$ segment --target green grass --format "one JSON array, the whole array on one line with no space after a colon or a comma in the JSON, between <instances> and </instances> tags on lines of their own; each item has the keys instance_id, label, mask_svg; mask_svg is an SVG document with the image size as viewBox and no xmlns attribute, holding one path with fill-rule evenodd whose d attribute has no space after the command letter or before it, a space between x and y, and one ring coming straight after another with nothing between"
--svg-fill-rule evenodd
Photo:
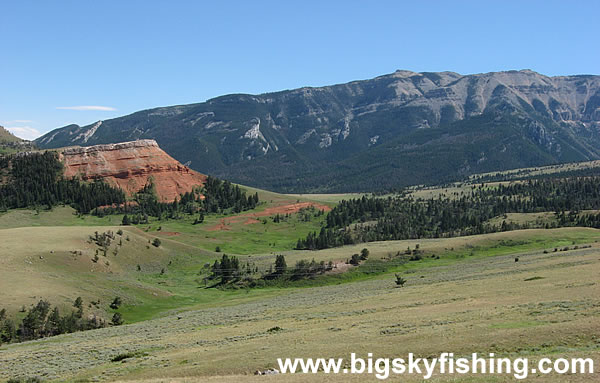
<instances>
[{"instance_id":1,"label":"green grass","mask_svg":"<svg viewBox=\"0 0 600 383\"><path fill-rule=\"evenodd\" d=\"M301 288L349 283L372 279L389 278L392 273L405 273L412 274L425 271L433 267L450 266L471 260L504 255L519 255L529 252L540 252L546 249L576 244L590 243L600 239L600 230L586 228L565 228L550 230L531 230L466 237L479 244L475 246L468 244L455 248L447 248L439 250L439 247L430 248L426 245L422 247L422 259L413 261L403 252L398 256L389 251L392 259L385 259L375 256L357 266L352 266L344 273L329 273L295 281L285 279L268 281L267 288ZM292 267L296 261L301 259L308 260L328 260L319 255L330 250L295 252L293 256L287 258L288 268ZM358 247L370 247L374 243L366 243L350 247L354 251L348 251L349 254L358 252ZM450 244L457 238L444 240ZM406 247L398 244L397 249L406 249ZM410 243L410 241L393 241L401 243ZM505 239L509 236L521 239ZM273 262L274 257L270 257L268 261ZM540 277L534 278L525 281L539 279ZM349 247L343 247L339 250Z\"/></svg>"},{"instance_id":2,"label":"green grass","mask_svg":"<svg viewBox=\"0 0 600 383\"><path fill-rule=\"evenodd\" d=\"M305 236L312 231L319 231L325 216L315 217L309 222L301 222L298 218L298 214L293 214L289 220L276 223L269 217L259 217L260 223L244 224L250 217L242 219L238 222L227 224L224 230L214 230L215 226L220 224L221 219L226 219L231 216L208 216L203 224L192 225L193 217L186 217L180 220L174 220L162 221L152 220L149 225L137 225L143 229L147 229L159 236L169 236L165 232L178 234L169 238L174 240L207 250L214 251L218 245L224 253L245 255L250 254L266 254L279 251L292 250L295 246L298 239ZM161 232L156 230L161 226Z\"/></svg>"},{"instance_id":3,"label":"green grass","mask_svg":"<svg viewBox=\"0 0 600 383\"><path fill-rule=\"evenodd\" d=\"M568 228L555 230L532 230L460 238L420 241L421 249L442 256L436 263L425 259L400 265L416 272L406 274L407 284L402 288L395 288L393 276L387 273L341 285L330 284L305 288L239 290L197 289L192 282L197 271L193 255L166 254L172 262L163 276L156 272L142 272L137 283L158 286L174 295L157 299L163 306L149 307L152 302L128 303L119 311L142 319L146 314L132 311L155 312L153 318L124 326L83 332L1 347L0 379L8 379L8 375L45 376L48 380L169 381L181 383L202 380L218 382L242 381L259 382L266 378L252 376L253 371L276 367L277 357L347 357L351 351L365 356L368 351L381 357L398 356L398 347L424 357L446 351L459 356L494 352L498 357L529 355L533 360L551 355L567 358L584 356L596 359L600 354L597 342L598 326L597 270L599 246L558 253L543 253L544 245L563 240L593 242L599 230ZM375 264L384 252L415 245L410 241L368 244ZM331 257L332 249L321 252L297 252L298 257ZM538 382L564 382L564 376L553 375L531 378ZM283 382L300 381L306 377L285 375L277 378ZM333 381L364 381L364 376L344 377ZM491 381L486 377L461 377L460 381ZM531 283L523 279L542 274L546 279ZM320 374L311 380L332 381L330 377ZM456 381L456 376L440 377L436 381ZM164 246L185 246L166 239ZM408 382L422 381L422 377L405 377ZM515 254L527 262L513 263ZM354 247L346 247L337 254L353 251ZM513 253L522 247L530 247L526 252ZM506 376L498 376L497 382L507 381ZM193 295L188 302L183 299L188 293ZM475 248L475 256L468 255Z\"/></svg>"},{"instance_id":4,"label":"green grass","mask_svg":"<svg viewBox=\"0 0 600 383\"><path fill-rule=\"evenodd\" d=\"M122 215L112 215L101 218L90 215L78 216L75 210L68 206L59 206L49 210L41 209L37 210L27 209L15 209L0 214L0 229L23 227L54 226L113 226L120 225L122 220Z\"/></svg>"},{"instance_id":5,"label":"green grass","mask_svg":"<svg viewBox=\"0 0 600 383\"><path fill-rule=\"evenodd\" d=\"M308 200L328 204L336 204L343 200L359 198L363 196L368 196L370 193L338 193L334 194L284 194L287 196L304 200Z\"/></svg>"},{"instance_id":6,"label":"green grass","mask_svg":"<svg viewBox=\"0 0 600 383\"><path fill-rule=\"evenodd\" d=\"M459 238L366 243L318 251L291 251L299 237L319 228L324 216L316 217L309 222L300 222L295 214L287 222L275 223L268 217L258 218L267 222L247 225L242 221L228 225L229 230L208 231L226 216L211 216L201 225L192 225L192 219L153 221L148 225L140 225L136 228L113 226L122 219L117 215L100 218L91 216L78 217L70 207L57 207L50 211L13 210L0 216L0 227L29 226L17 237L2 230L4 242L16 241L14 253L34 260L34 269L30 275L17 273L14 277L32 279L31 288L25 286L21 298L24 302L5 303L10 307L32 304L40 297L48 298L54 304L62 304L65 308L77 295L82 295L87 302L100 297L104 303L102 310L109 314L113 312L104 306L117 295L125 299L120 311L128 324L158 317L167 313L200 308L232 305L286 294L296 289L389 278L392 273L413 274L435 267L500 255L517 254L593 242L600 239L599 230L584 228L569 228L550 230L529 230ZM342 263L363 248L371 250L371 258L360 267L352 267L347 272L323 275L295 282L273 282L266 287L247 290L225 290L205 287L203 279L209 272L203 268L222 255L213 251L219 245L224 253L239 255L242 265L248 262L264 271L274 262L275 254L284 253L290 269L300 259ZM115 258L108 256L109 267L93 264L88 260L82 264L69 262L68 251L89 247L85 240L95 231L116 230L123 229L132 236L132 243L125 242L125 251ZM393 255L410 247L414 249L417 243L421 244L423 260L411 261ZM43 282L48 284L47 292L32 283L43 275ZM155 238L161 238L162 244L159 250L147 243ZM33 229L39 230L46 242L38 242ZM90 267L107 270L90 272ZM48 254L52 248L58 251L53 255ZM89 258L92 250L88 250L85 256ZM137 263L141 265L141 271L136 270ZM391 254L392 261L384 261ZM24 261L16 259L14 265ZM44 261L36 260L43 255Z\"/></svg>"},{"instance_id":7,"label":"green grass","mask_svg":"<svg viewBox=\"0 0 600 383\"><path fill-rule=\"evenodd\" d=\"M293 249L299 238L304 237L311 231L319 231L325 215L314 217L308 222L300 221L297 214L293 214L289 219L275 224L270 217L258 217L259 223L245 224L250 217L243 217L248 214L260 212L269 207L297 202L296 200L274 193L259 191L259 195L269 199L256 209L239 214L240 218L239 222L230 223L225 226L225 230L213 230L223 219L227 220L236 215L208 215L202 224L193 225L194 217L184 215L182 219L174 220L160 220L151 217L149 224L135 225L140 229L161 238L167 238L212 252L218 246L225 252L244 255L249 254L265 254ZM117 226L121 224L123 215L119 214L98 217L91 215L79 216L72 207L60 206L49 210L16 209L0 214L0 229L25 227L62 226Z\"/></svg>"},{"instance_id":8,"label":"green grass","mask_svg":"<svg viewBox=\"0 0 600 383\"><path fill-rule=\"evenodd\" d=\"M468 245L440 251L428 249L426 245L422 246L423 258L418 261L409 261L404 254L386 261L375 257L363 262L359 267L351 267L347 272L321 275L296 281L282 280L271 281L264 287L237 290L231 289L222 290L214 288L205 288L198 273L202 270L200 265L187 261L171 266L164 277L156 273L146 275L140 280L151 286L161 286L173 295L165 299L157 300L150 297L141 300L135 305L125 305L121 311L129 323L149 319L166 312L207 307L225 306L258 300L279 295L300 288L308 288L331 285L346 284L375 279L390 279L394 273L411 275L425 272L432 267L447 267L462 263L467 263L471 260L497 256L539 252L549 248L593 242L600 239L600 231L586 228L565 228L565 229L521 231L469 237L476 243L481 242L476 246ZM301 251L288 258L288 267L293 267L296 259L320 259L319 251ZM263 267L274 262L274 256L270 256L259 264ZM438 255L440 259L431 258L432 254ZM519 239L507 239L510 235ZM454 239L449 239L445 242L452 243ZM367 247L372 244L361 244Z\"/></svg>"}]
</instances>

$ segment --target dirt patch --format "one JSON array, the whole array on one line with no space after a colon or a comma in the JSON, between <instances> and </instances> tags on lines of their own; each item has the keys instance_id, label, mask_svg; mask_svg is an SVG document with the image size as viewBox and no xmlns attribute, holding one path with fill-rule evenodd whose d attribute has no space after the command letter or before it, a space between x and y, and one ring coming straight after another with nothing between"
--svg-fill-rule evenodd
<instances>
[{"instance_id":1,"label":"dirt patch","mask_svg":"<svg viewBox=\"0 0 600 383\"><path fill-rule=\"evenodd\" d=\"M161 232L163 231L159 232L161 235L170 236L178 236L182 234L179 232Z\"/></svg>"},{"instance_id":2,"label":"dirt patch","mask_svg":"<svg viewBox=\"0 0 600 383\"><path fill-rule=\"evenodd\" d=\"M230 229L225 223L225 219L221 219L219 224L213 226L206 229L208 231L229 231Z\"/></svg>"},{"instance_id":3,"label":"dirt patch","mask_svg":"<svg viewBox=\"0 0 600 383\"><path fill-rule=\"evenodd\" d=\"M353 265L345 263L344 261L336 261L338 262L334 262L334 269L329 272L333 274L343 273L354 267Z\"/></svg>"},{"instance_id":4,"label":"dirt patch","mask_svg":"<svg viewBox=\"0 0 600 383\"><path fill-rule=\"evenodd\" d=\"M249 213L230 217L222 218L218 224L206 229L209 231L226 230L231 230L226 226L235 223L244 222L244 225L255 224L261 222L255 218L273 216L277 214L283 215L296 213L300 210L305 208L314 207L317 209L327 212L332 210L329 206L312 202L302 202L271 207L259 212Z\"/></svg>"},{"instance_id":5,"label":"dirt patch","mask_svg":"<svg viewBox=\"0 0 600 383\"><path fill-rule=\"evenodd\" d=\"M289 214L296 213L300 210L304 208L314 207L319 210L323 210L328 213L331 209L329 206L317 203L311 202L300 202L302 203L297 203L279 206L271 207L264 210L265 211L249 214L252 216L256 217L271 216L277 214Z\"/></svg>"}]
</instances>

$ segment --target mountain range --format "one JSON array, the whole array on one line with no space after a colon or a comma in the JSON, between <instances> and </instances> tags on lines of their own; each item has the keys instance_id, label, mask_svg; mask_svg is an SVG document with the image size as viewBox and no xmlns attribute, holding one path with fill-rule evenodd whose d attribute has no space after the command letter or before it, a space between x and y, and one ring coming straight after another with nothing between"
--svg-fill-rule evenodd
<instances>
[{"instance_id":1,"label":"mountain range","mask_svg":"<svg viewBox=\"0 0 600 383\"><path fill-rule=\"evenodd\" d=\"M34 141L42 149L77 145L86 146L152 138L172 157L195 170L244 184L282 192L328 192L379 191L417 184L437 183L459 179L474 173L588 160L600 159L600 76L584 75L549 77L529 70L465 75L452 72L422 73L399 71L372 79L316 88L308 87L258 95L235 94L214 98L202 103L155 108L85 126L71 125L56 129Z\"/></svg>"}]
</instances>

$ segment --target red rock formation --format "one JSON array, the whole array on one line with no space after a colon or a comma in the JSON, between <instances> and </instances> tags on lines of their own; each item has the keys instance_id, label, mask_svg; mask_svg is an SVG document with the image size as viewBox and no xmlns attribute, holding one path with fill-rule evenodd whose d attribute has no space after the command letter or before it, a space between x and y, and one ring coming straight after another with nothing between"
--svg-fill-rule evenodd
<instances>
[{"instance_id":1,"label":"red rock formation","mask_svg":"<svg viewBox=\"0 0 600 383\"><path fill-rule=\"evenodd\" d=\"M141 189L148 181L149 177L153 178L159 198L164 201L172 201L182 193L189 191L195 186L202 185L207 177L181 164L159 148L158 144L153 140L140 140L122 143L71 148L64 149L60 156L65 166L65 177L79 176L83 180L102 179L111 184L119 186L131 195Z\"/></svg>"}]
</instances>

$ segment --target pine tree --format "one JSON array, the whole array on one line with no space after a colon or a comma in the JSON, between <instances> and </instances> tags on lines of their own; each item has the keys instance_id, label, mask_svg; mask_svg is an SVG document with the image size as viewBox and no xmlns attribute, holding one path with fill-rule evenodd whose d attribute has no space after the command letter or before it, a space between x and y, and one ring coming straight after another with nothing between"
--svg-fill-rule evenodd
<instances>
[{"instance_id":1,"label":"pine tree","mask_svg":"<svg viewBox=\"0 0 600 383\"><path fill-rule=\"evenodd\" d=\"M287 266L286 261L284 255L278 255L276 256L275 265L275 273L279 275L280 275L284 274L287 270Z\"/></svg>"}]
</instances>

